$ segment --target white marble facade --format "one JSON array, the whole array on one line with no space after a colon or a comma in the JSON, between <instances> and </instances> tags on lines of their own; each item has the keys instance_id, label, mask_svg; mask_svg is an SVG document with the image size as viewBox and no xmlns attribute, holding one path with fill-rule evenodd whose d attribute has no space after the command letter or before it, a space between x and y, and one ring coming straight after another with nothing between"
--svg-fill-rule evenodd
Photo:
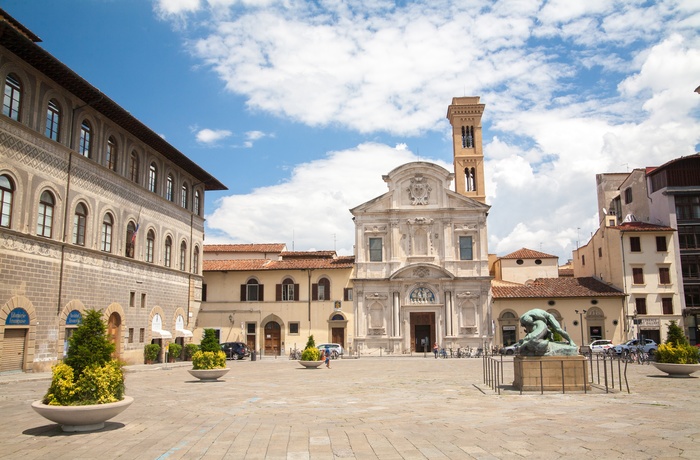
<instances>
[{"instance_id":1,"label":"white marble facade","mask_svg":"<svg viewBox=\"0 0 700 460\"><path fill-rule=\"evenodd\" d=\"M354 348L365 354L384 352L400 354L414 352L431 351L434 342L445 348L471 347L476 348L489 343L492 334L491 319L488 311L490 280L488 269L487 230L486 219L489 206L450 190L454 174L435 164L424 162L415 162L400 166L383 177L389 188L388 192L352 209L355 226L355 260L354 299L355 327Z\"/></svg>"}]
</instances>

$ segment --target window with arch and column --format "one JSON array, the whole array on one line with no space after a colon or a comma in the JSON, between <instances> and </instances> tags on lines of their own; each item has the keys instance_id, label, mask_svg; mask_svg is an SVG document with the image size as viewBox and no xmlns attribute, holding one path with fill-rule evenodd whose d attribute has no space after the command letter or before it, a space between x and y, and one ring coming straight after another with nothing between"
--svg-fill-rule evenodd
<instances>
[{"instance_id":1,"label":"window with arch and column","mask_svg":"<svg viewBox=\"0 0 700 460\"><path fill-rule=\"evenodd\" d=\"M164 252L164 265L165 267L169 267L171 266L172 244L172 240L170 236L167 236L165 241Z\"/></svg>"},{"instance_id":2,"label":"window with arch and column","mask_svg":"<svg viewBox=\"0 0 700 460\"><path fill-rule=\"evenodd\" d=\"M183 183L182 187L181 188L181 203L180 203L182 208L188 209L188 188L186 183Z\"/></svg>"},{"instance_id":3,"label":"window with arch and column","mask_svg":"<svg viewBox=\"0 0 700 460\"><path fill-rule=\"evenodd\" d=\"M60 134L60 124L61 112L60 107L58 103L55 99L50 99L47 105L46 124L45 131L45 135L50 139L58 142Z\"/></svg>"},{"instance_id":4,"label":"window with arch and column","mask_svg":"<svg viewBox=\"0 0 700 460\"><path fill-rule=\"evenodd\" d=\"M195 190L194 195L193 206L193 210L194 214L199 216L200 215L201 207L201 198L199 190Z\"/></svg>"},{"instance_id":5,"label":"window with arch and column","mask_svg":"<svg viewBox=\"0 0 700 460\"><path fill-rule=\"evenodd\" d=\"M117 170L117 164L118 156L117 147L117 143L114 137L110 136L107 142L105 153L105 164L110 170L115 171Z\"/></svg>"},{"instance_id":6,"label":"window with arch and column","mask_svg":"<svg viewBox=\"0 0 700 460\"><path fill-rule=\"evenodd\" d=\"M276 285L276 301L299 301L299 284L295 284L293 280L289 276L283 279L282 283Z\"/></svg>"},{"instance_id":7,"label":"window with arch and column","mask_svg":"<svg viewBox=\"0 0 700 460\"><path fill-rule=\"evenodd\" d=\"M154 257L155 237L155 233L152 229L147 232L146 245L146 262L150 263L154 263Z\"/></svg>"},{"instance_id":8,"label":"window with arch and column","mask_svg":"<svg viewBox=\"0 0 700 460\"><path fill-rule=\"evenodd\" d=\"M106 213L103 218L101 236L101 251L110 253L111 251L113 230L114 219L110 213Z\"/></svg>"},{"instance_id":9,"label":"window with arch and column","mask_svg":"<svg viewBox=\"0 0 700 460\"><path fill-rule=\"evenodd\" d=\"M0 227L9 228L11 227L12 219L14 190L15 191L14 183L10 177L6 175L0 175Z\"/></svg>"},{"instance_id":10,"label":"window with arch and column","mask_svg":"<svg viewBox=\"0 0 700 460\"><path fill-rule=\"evenodd\" d=\"M4 115L16 121L20 121L21 109L21 102L23 90L21 82L18 76L14 72L7 75L5 81L3 107L3 115Z\"/></svg>"},{"instance_id":11,"label":"window with arch and column","mask_svg":"<svg viewBox=\"0 0 700 460\"><path fill-rule=\"evenodd\" d=\"M155 163L151 163L149 167L148 174L148 189L150 192L157 193L157 167Z\"/></svg>"},{"instance_id":12,"label":"window with arch and column","mask_svg":"<svg viewBox=\"0 0 700 460\"><path fill-rule=\"evenodd\" d=\"M135 151L132 151L130 155L129 162L129 178L132 182L139 183L140 165L140 161L138 155Z\"/></svg>"},{"instance_id":13,"label":"window with arch and column","mask_svg":"<svg viewBox=\"0 0 700 460\"><path fill-rule=\"evenodd\" d=\"M87 158L91 158L91 145L92 129L91 125L88 120L84 120L81 124L79 138L79 144L78 153L83 156Z\"/></svg>"},{"instance_id":14,"label":"window with arch and column","mask_svg":"<svg viewBox=\"0 0 700 460\"><path fill-rule=\"evenodd\" d=\"M73 229L72 242L77 245L85 246L85 238L88 212L86 207L84 203L79 203L76 207L74 215Z\"/></svg>"},{"instance_id":15,"label":"window with arch and column","mask_svg":"<svg viewBox=\"0 0 700 460\"><path fill-rule=\"evenodd\" d=\"M187 245L185 241L182 241L180 247L180 256L179 260L180 262L179 267L181 271L185 271L186 269L186 263Z\"/></svg>"},{"instance_id":16,"label":"window with arch and column","mask_svg":"<svg viewBox=\"0 0 700 460\"><path fill-rule=\"evenodd\" d=\"M125 252L125 256L130 258L134 258L135 252L135 243L138 227L132 220L127 225L126 239Z\"/></svg>"},{"instance_id":17,"label":"window with arch and column","mask_svg":"<svg viewBox=\"0 0 700 460\"><path fill-rule=\"evenodd\" d=\"M52 236L53 218L55 203L54 197L52 193L48 191L44 191L41 195L39 205L37 219L37 230L36 235L51 238Z\"/></svg>"},{"instance_id":18,"label":"window with arch and column","mask_svg":"<svg viewBox=\"0 0 700 460\"><path fill-rule=\"evenodd\" d=\"M174 199L174 179L172 175L173 174L168 174L167 178L166 179L166 185L165 196L166 200L171 201L171 203Z\"/></svg>"},{"instance_id":19,"label":"window with arch and column","mask_svg":"<svg viewBox=\"0 0 700 460\"><path fill-rule=\"evenodd\" d=\"M195 274L199 274L199 247L195 246L193 253L191 272Z\"/></svg>"}]
</instances>

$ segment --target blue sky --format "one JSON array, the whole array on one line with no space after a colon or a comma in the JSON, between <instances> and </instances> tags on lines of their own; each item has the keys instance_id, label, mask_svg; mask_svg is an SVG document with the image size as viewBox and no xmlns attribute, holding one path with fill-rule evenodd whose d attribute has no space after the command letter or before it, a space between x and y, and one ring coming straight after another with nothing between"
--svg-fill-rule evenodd
<instances>
[{"instance_id":1,"label":"blue sky","mask_svg":"<svg viewBox=\"0 0 700 460\"><path fill-rule=\"evenodd\" d=\"M486 105L483 130L489 216L489 252L501 255L526 247L557 255L564 264L578 243L584 244L598 225L594 174L658 165L700 150L700 96L692 91L700 84L700 3L694 0L642 1L589 0L585 2L522 0L518 1L450 0L401 1L185 0L1 0L0 6L44 40L43 47L224 183L230 190L206 194L206 243L285 243L296 250L335 249L341 254L353 254L354 227L348 210L387 191L381 176L404 162L419 160L436 162L451 170L452 148L446 110L453 96L479 96Z\"/></svg>"}]
</instances>

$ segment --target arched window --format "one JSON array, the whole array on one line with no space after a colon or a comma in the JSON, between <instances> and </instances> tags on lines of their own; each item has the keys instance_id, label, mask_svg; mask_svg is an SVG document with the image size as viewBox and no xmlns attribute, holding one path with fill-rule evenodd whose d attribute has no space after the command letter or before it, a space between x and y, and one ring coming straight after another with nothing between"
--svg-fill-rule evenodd
<instances>
[{"instance_id":1,"label":"arched window","mask_svg":"<svg viewBox=\"0 0 700 460\"><path fill-rule=\"evenodd\" d=\"M146 247L146 262L153 263L154 259L155 234L153 230L149 230L147 234Z\"/></svg>"},{"instance_id":2,"label":"arched window","mask_svg":"<svg viewBox=\"0 0 700 460\"><path fill-rule=\"evenodd\" d=\"M164 252L164 266L167 267L171 267L172 240L170 236L167 236L165 241Z\"/></svg>"},{"instance_id":3,"label":"arched window","mask_svg":"<svg viewBox=\"0 0 700 460\"><path fill-rule=\"evenodd\" d=\"M87 208L83 203L79 203L76 207L74 216L73 229L73 244L84 246L85 244L85 237L87 218Z\"/></svg>"},{"instance_id":4,"label":"arched window","mask_svg":"<svg viewBox=\"0 0 700 460\"><path fill-rule=\"evenodd\" d=\"M132 182L138 183L139 181L140 167L140 163L139 158L136 152L133 150L130 156L129 167L129 177Z\"/></svg>"},{"instance_id":5,"label":"arched window","mask_svg":"<svg viewBox=\"0 0 700 460\"><path fill-rule=\"evenodd\" d=\"M186 209L188 208L187 203L188 205L188 191L187 184L183 183L182 187L181 188L181 207L182 207Z\"/></svg>"},{"instance_id":6,"label":"arched window","mask_svg":"<svg viewBox=\"0 0 700 460\"><path fill-rule=\"evenodd\" d=\"M185 271L186 269L186 260L187 246L184 240L181 244L180 249L180 267L179 267L181 271Z\"/></svg>"},{"instance_id":7,"label":"arched window","mask_svg":"<svg viewBox=\"0 0 700 460\"><path fill-rule=\"evenodd\" d=\"M192 266L192 273L196 274L198 273L199 257L199 248L195 247L193 255Z\"/></svg>"},{"instance_id":8,"label":"arched window","mask_svg":"<svg viewBox=\"0 0 700 460\"><path fill-rule=\"evenodd\" d=\"M1 208L0 217L0 227L11 228L12 209L13 203L14 185L12 180L6 175L0 175L0 204Z\"/></svg>"},{"instance_id":9,"label":"arched window","mask_svg":"<svg viewBox=\"0 0 700 460\"><path fill-rule=\"evenodd\" d=\"M155 163L151 163L149 167L148 180L148 190L151 192L156 193L157 187L157 167Z\"/></svg>"},{"instance_id":10,"label":"arched window","mask_svg":"<svg viewBox=\"0 0 700 460\"><path fill-rule=\"evenodd\" d=\"M20 118L21 106L22 88L21 83L17 75L10 73L6 78L5 82L3 106L3 114L8 117L19 122Z\"/></svg>"},{"instance_id":11,"label":"arched window","mask_svg":"<svg viewBox=\"0 0 700 460\"><path fill-rule=\"evenodd\" d=\"M243 287L244 289L242 293L246 295L240 300L247 301L262 301L262 287L256 279L250 279Z\"/></svg>"},{"instance_id":12,"label":"arched window","mask_svg":"<svg viewBox=\"0 0 700 460\"><path fill-rule=\"evenodd\" d=\"M91 156L91 136L92 132L90 123L86 120L84 120L81 125L80 132L79 144L79 148L78 153L85 157L90 158Z\"/></svg>"},{"instance_id":13,"label":"arched window","mask_svg":"<svg viewBox=\"0 0 700 460\"><path fill-rule=\"evenodd\" d=\"M285 278L282 283L282 293L281 293L283 301L293 301L298 299L298 297L295 297L295 284L291 278Z\"/></svg>"},{"instance_id":14,"label":"arched window","mask_svg":"<svg viewBox=\"0 0 700 460\"><path fill-rule=\"evenodd\" d=\"M199 190L194 191L193 210L194 214L200 216L201 203L201 199Z\"/></svg>"},{"instance_id":15,"label":"arched window","mask_svg":"<svg viewBox=\"0 0 700 460\"><path fill-rule=\"evenodd\" d=\"M45 136L55 141L59 141L60 123L60 107L55 99L51 99L48 103L47 110L46 121L46 125Z\"/></svg>"},{"instance_id":16,"label":"arched window","mask_svg":"<svg viewBox=\"0 0 700 460\"><path fill-rule=\"evenodd\" d=\"M37 235L51 238L52 234L52 222L55 202L52 194L48 191L44 191L40 198L37 220Z\"/></svg>"},{"instance_id":17,"label":"arched window","mask_svg":"<svg viewBox=\"0 0 700 460\"><path fill-rule=\"evenodd\" d=\"M326 278L321 278L317 284L312 284L312 296L313 300L321 301L330 300L330 281Z\"/></svg>"},{"instance_id":18,"label":"arched window","mask_svg":"<svg viewBox=\"0 0 700 460\"><path fill-rule=\"evenodd\" d=\"M130 258L134 258L135 248L135 242L137 234L138 226L132 221L130 221L127 226L125 252L125 256Z\"/></svg>"},{"instance_id":19,"label":"arched window","mask_svg":"<svg viewBox=\"0 0 700 460\"><path fill-rule=\"evenodd\" d=\"M172 202L174 199L174 180L172 174L168 174L166 181L166 190L165 197L167 200Z\"/></svg>"},{"instance_id":20,"label":"arched window","mask_svg":"<svg viewBox=\"0 0 700 460\"><path fill-rule=\"evenodd\" d=\"M113 218L108 212L104 217L102 225L101 240L101 250L105 252L111 252L112 239L113 225Z\"/></svg>"},{"instance_id":21,"label":"arched window","mask_svg":"<svg viewBox=\"0 0 700 460\"><path fill-rule=\"evenodd\" d=\"M117 160L118 156L117 149L117 145L116 140L111 135L108 140L105 155L105 163L108 168L113 171L117 171Z\"/></svg>"}]
</instances>

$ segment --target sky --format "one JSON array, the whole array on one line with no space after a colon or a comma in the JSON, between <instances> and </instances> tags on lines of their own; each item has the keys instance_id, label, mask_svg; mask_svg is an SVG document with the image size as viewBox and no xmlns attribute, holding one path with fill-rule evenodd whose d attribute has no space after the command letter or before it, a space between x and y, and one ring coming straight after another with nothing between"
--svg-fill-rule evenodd
<instances>
[{"instance_id":1,"label":"sky","mask_svg":"<svg viewBox=\"0 0 700 460\"><path fill-rule=\"evenodd\" d=\"M445 115L453 97L478 96L486 106L482 121L488 215L489 252L502 256L524 247L558 256L560 265L598 228L595 174L655 166L700 150L700 66L700 3L696 0L548 0L395 0L314 0L0 0L0 7L43 39L40 45L226 185L229 190L205 193L205 244L240 243L286 243L288 250L336 250L341 256L354 254L354 225L349 210L388 191L381 176L407 161L430 161L453 171L451 129Z\"/></svg>"}]
</instances>

